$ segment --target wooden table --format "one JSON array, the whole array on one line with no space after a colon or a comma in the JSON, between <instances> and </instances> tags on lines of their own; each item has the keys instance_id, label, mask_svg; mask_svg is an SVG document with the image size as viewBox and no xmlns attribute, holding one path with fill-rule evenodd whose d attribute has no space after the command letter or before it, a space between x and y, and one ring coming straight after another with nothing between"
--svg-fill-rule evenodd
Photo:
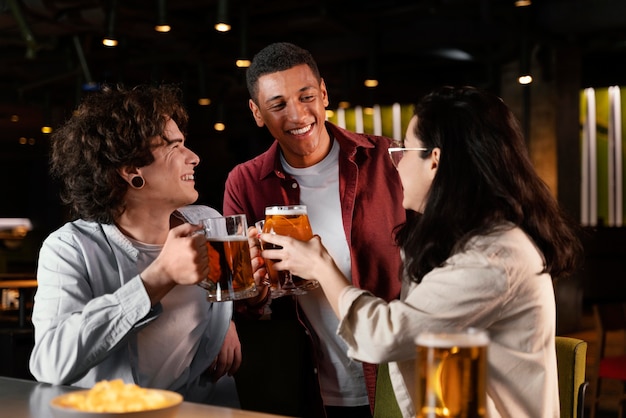
<instances>
[{"instance_id":1,"label":"wooden table","mask_svg":"<svg viewBox=\"0 0 626 418\"><path fill-rule=\"evenodd\" d=\"M78 389L66 386L54 386L33 381L4 377L0 377L0 416L8 418L53 418L49 403L56 396ZM182 402L176 418L276 418L281 416L276 415L242 410L231 408L213 406L188 402Z\"/></svg>"},{"instance_id":2,"label":"wooden table","mask_svg":"<svg viewBox=\"0 0 626 418\"><path fill-rule=\"evenodd\" d=\"M3 280L2 278L8 275L0 275L0 289L18 289L19 293L19 327L22 328L26 326L26 294L27 290L37 288L37 280L33 278L33 275L25 275L22 277L31 277L29 278Z\"/></svg>"}]
</instances>

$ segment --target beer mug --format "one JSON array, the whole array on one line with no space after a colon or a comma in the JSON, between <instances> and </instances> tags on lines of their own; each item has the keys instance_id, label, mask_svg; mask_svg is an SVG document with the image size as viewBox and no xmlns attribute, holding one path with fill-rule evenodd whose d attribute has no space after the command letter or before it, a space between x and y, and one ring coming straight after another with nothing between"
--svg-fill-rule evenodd
<instances>
[{"instance_id":1,"label":"beer mug","mask_svg":"<svg viewBox=\"0 0 626 418\"><path fill-rule=\"evenodd\" d=\"M207 240L206 246L209 258L209 273L207 278L197 284L207 290L207 300L211 302L217 302L242 299L255 296L259 293L254 281L247 235L247 221L245 215L237 215L213 218L203 220L204 230Z\"/></svg>"},{"instance_id":2,"label":"beer mug","mask_svg":"<svg viewBox=\"0 0 626 418\"><path fill-rule=\"evenodd\" d=\"M458 418L471 418L486 417L486 398L487 352L489 339L487 331L471 328L465 330L443 331L432 331L420 333L416 340L417 351L416 372L416 418L441 418L445 417Z\"/></svg>"}]
</instances>

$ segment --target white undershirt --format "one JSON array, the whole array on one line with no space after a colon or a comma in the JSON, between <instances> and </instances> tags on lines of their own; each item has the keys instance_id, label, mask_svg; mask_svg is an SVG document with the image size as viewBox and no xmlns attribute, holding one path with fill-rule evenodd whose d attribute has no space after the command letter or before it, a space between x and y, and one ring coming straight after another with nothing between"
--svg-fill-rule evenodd
<instances>
[{"instance_id":1,"label":"white undershirt","mask_svg":"<svg viewBox=\"0 0 626 418\"><path fill-rule=\"evenodd\" d=\"M138 333L139 373L139 385L143 387L159 388L168 389L182 374L186 373L196 353L205 328L208 323L208 309L203 309L207 304L205 291L198 286L176 286L160 301L163 308L161 315ZM140 254L137 262L138 266L138 271L142 271L153 262L162 249L162 245L152 245L139 242L129 238Z\"/></svg>"},{"instance_id":2,"label":"white undershirt","mask_svg":"<svg viewBox=\"0 0 626 418\"><path fill-rule=\"evenodd\" d=\"M368 404L367 392L363 375L362 364L347 357L347 347L344 342L336 333L339 322L320 288L298 297L298 301L321 342L321 358L318 357L320 386L324 404L331 406L355 406ZM320 235L324 244L340 269L346 277L351 278L351 257L343 226L341 206L339 195L339 144L333 140L333 146L328 156L316 165L305 168L292 168L281 155L281 161L285 171L297 180L301 188L300 203L306 205L313 233Z\"/></svg>"}]
</instances>

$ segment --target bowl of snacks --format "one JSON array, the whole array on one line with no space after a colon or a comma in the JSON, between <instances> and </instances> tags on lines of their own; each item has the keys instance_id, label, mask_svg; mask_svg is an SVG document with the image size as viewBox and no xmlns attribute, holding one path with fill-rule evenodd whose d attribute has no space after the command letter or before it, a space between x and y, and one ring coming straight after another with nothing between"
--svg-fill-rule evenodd
<instances>
[{"instance_id":1,"label":"bowl of snacks","mask_svg":"<svg viewBox=\"0 0 626 418\"><path fill-rule=\"evenodd\" d=\"M92 389L74 391L56 397L51 400L50 405L54 418L171 418L175 417L179 407L183 400L182 396L175 392L164 390L143 388L131 383L125 383L120 379L109 381L101 381L95 384Z\"/></svg>"}]
</instances>

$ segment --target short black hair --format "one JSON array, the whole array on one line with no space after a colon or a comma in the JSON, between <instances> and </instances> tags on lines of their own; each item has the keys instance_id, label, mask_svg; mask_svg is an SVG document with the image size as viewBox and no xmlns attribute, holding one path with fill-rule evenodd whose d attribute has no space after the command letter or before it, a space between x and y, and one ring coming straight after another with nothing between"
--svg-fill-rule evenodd
<instances>
[{"instance_id":1,"label":"short black hair","mask_svg":"<svg viewBox=\"0 0 626 418\"><path fill-rule=\"evenodd\" d=\"M255 55L250 66L246 72L246 77L247 87L251 98L256 104L258 92L258 79L264 75L286 70L302 64L308 65L319 83L321 76L317 64L310 52L300 47L288 42L279 42L268 45Z\"/></svg>"}]
</instances>

